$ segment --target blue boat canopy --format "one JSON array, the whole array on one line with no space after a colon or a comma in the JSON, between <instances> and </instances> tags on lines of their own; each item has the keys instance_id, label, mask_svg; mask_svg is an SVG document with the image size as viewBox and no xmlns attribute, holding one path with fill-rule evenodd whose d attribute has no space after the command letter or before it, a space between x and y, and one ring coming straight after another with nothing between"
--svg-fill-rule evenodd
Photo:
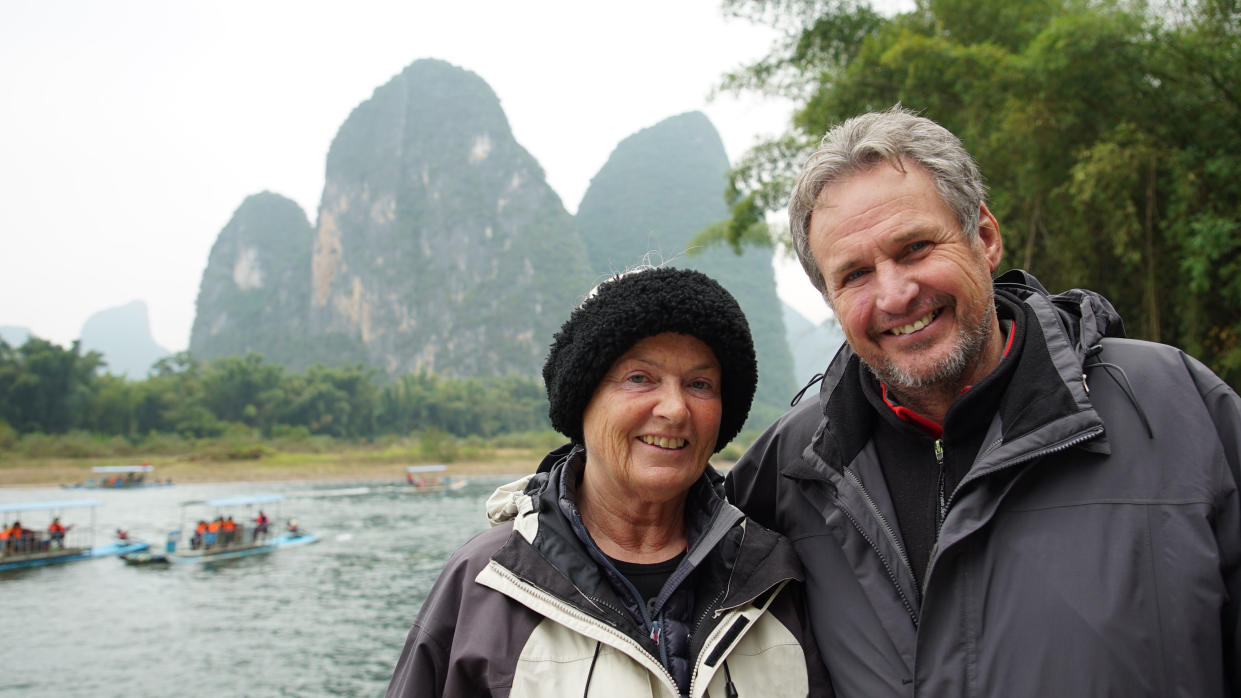
<instances>
[{"instance_id":1,"label":"blue boat canopy","mask_svg":"<svg viewBox=\"0 0 1241 698\"><path fill-rule=\"evenodd\" d=\"M0 512L23 512L100 506L103 502L93 499L84 499L80 500L67 500L36 502L10 503L0 504Z\"/></svg>"},{"instance_id":2,"label":"blue boat canopy","mask_svg":"<svg viewBox=\"0 0 1241 698\"><path fill-rule=\"evenodd\" d=\"M119 473L142 472L151 472L154 468L153 466L144 464L145 465L119 465L97 466L92 467L92 471L98 473Z\"/></svg>"},{"instance_id":3,"label":"blue boat canopy","mask_svg":"<svg viewBox=\"0 0 1241 698\"><path fill-rule=\"evenodd\" d=\"M437 472L446 470L447 465L441 464L435 464L431 465L415 465L407 466L406 470L411 473L426 472Z\"/></svg>"},{"instance_id":4,"label":"blue boat canopy","mask_svg":"<svg viewBox=\"0 0 1241 698\"><path fill-rule=\"evenodd\" d=\"M275 494L239 496L186 501L181 503L181 506L198 505L203 505L216 507L229 506L236 506L252 504L258 504L278 502L284 499L283 495Z\"/></svg>"}]
</instances>

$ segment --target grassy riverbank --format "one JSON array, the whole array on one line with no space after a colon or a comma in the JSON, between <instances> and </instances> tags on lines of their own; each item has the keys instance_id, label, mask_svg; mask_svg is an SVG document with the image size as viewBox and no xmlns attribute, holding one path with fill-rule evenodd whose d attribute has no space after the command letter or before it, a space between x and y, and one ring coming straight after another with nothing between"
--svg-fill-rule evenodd
<instances>
[{"instance_id":1,"label":"grassy riverbank","mask_svg":"<svg viewBox=\"0 0 1241 698\"><path fill-rule=\"evenodd\" d=\"M126 464L149 464L155 467L150 477L177 482L200 482L334 480L402 480L405 465L443 463L448 467L444 474L455 476L518 475L532 472L546 453L564 440L550 431L517 439L491 440L414 437L371 443L318 440L310 443L266 441L228 441L216 440L195 442L178 453L130 451L109 454L77 456L8 451L0 452L0 487L70 485L98 477L91 469L95 466ZM728 467L742 451L735 443L711 459L716 468Z\"/></svg>"},{"instance_id":2,"label":"grassy riverbank","mask_svg":"<svg viewBox=\"0 0 1241 698\"><path fill-rule=\"evenodd\" d=\"M530 473L547 451L559 444L562 438L550 431L500 439L455 438L438 432L372 442L354 442L316 437L309 439L267 439L245 438L154 441L131 447L117 441L99 442L80 435L25 439L14 448L0 451L0 487L69 485L98 477L91 467L124 464L149 464L155 467L152 478L177 482L275 481L287 480L402 480L405 465L443 463L449 467L445 474L467 476Z\"/></svg>"},{"instance_id":3,"label":"grassy riverbank","mask_svg":"<svg viewBox=\"0 0 1241 698\"><path fill-rule=\"evenodd\" d=\"M327 480L401 480L404 476L404 465L416 464L411 461L385 462L347 452L322 454L282 454L269 458L239 461L208 461L166 456L121 459L111 458L69 459L61 458L21 458L0 460L0 487L70 485L98 477L90 468L99 465L148 463L156 468L150 476L159 480L170 479L178 483L197 482ZM444 474L464 477L490 475L522 474L534 470L543 454L506 448L478 459L448 463Z\"/></svg>"}]
</instances>

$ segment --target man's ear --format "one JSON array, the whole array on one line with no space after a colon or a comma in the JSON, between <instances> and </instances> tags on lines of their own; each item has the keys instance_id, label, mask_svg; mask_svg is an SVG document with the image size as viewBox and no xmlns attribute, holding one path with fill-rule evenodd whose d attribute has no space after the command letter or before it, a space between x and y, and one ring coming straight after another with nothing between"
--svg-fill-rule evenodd
<instances>
[{"instance_id":1,"label":"man's ear","mask_svg":"<svg viewBox=\"0 0 1241 698\"><path fill-rule=\"evenodd\" d=\"M998 268L1003 256L1003 245L998 223L994 216L989 210L984 202L980 206L980 214L977 238L984 256L988 262L990 270L993 274Z\"/></svg>"}]
</instances>

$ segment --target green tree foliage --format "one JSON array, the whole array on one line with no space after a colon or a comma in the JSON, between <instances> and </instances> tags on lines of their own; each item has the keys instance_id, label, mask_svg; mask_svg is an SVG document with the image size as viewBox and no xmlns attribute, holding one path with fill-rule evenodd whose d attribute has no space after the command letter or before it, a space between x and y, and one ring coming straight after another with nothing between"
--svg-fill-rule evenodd
<instances>
[{"instance_id":1,"label":"green tree foliage","mask_svg":"<svg viewBox=\"0 0 1241 698\"><path fill-rule=\"evenodd\" d=\"M748 152L731 174L732 219L708 230L704 236L739 244L761 239L764 213L783 209L797 168L825 130L852 115L901 103L952 129L977 158L990 187L989 203L1004 230L1007 265L1028 268L1051 288L1088 287L1106 294L1121 311L1131 335L1177 345L1200 357L1232 384L1241 384L1241 84L1241 6L1233 0L1185 0L1163 3L1075 0L920 0L915 11L885 19L864 4L847 0L727 0L726 11L783 29L786 37L766 57L723 79L723 89L754 90L793 98L799 105L788 134Z\"/></svg>"},{"instance_id":2,"label":"green tree foliage","mask_svg":"<svg viewBox=\"0 0 1241 698\"><path fill-rule=\"evenodd\" d=\"M255 353L201 362L185 351L159 360L144 381L132 381L99 372L103 362L95 351L82 355L76 341L69 350L33 336L17 350L0 340L0 450L23 433L63 434L75 430L136 440L155 434L171 434L186 438L208 438L238 432L268 435L295 432L349 439L370 439L383 434L402 435L430 430L458 437L523 433L548 429L547 405L541 384L532 379L514 376L480 379L443 378L423 372L389 379L375 369L359 364L340 366L311 365L305 372L293 373Z\"/></svg>"},{"instance_id":3,"label":"green tree foliage","mask_svg":"<svg viewBox=\"0 0 1241 698\"><path fill-rule=\"evenodd\" d=\"M100 353L92 351L82 354L79 342L75 341L68 349L36 337L31 337L16 350L0 339L0 396L4 396L0 408L0 418L19 432L37 432L61 434L84 425L86 409L97 387L96 371L104 364Z\"/></svg>"}]
</instances>

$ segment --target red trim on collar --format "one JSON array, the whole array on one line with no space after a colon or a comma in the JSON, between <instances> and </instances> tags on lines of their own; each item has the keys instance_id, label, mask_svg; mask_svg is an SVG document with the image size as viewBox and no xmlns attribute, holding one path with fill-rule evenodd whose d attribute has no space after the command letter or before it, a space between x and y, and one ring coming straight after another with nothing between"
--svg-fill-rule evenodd
<instances>
[{"instance_id":1,"label":"red trim on collar","mask_svg":"<svg viewBox=\"0 0 1241 698\"><path fill-rule=\"evenodd\" d=\"M942 438L943 432L942 426L930 419L921 415L910 409L892 402L887 398L887 385L880 383L882 400L899 418L920 428L931 436L936 439Z\"/></svg>"},{"instance_id":2,"label":"red trim on collar","mask_svg":"<svg viewBox=\"0 0 1241 698\"><path fill-rule=\"evenodd\" d=\"M1010 326L1006 342L1005 347L1002 353L1001 359L1007 357L1011 348L1012 347L1015 335L1015 323L1011 323Z\"/></svg>"}]
</instances>

